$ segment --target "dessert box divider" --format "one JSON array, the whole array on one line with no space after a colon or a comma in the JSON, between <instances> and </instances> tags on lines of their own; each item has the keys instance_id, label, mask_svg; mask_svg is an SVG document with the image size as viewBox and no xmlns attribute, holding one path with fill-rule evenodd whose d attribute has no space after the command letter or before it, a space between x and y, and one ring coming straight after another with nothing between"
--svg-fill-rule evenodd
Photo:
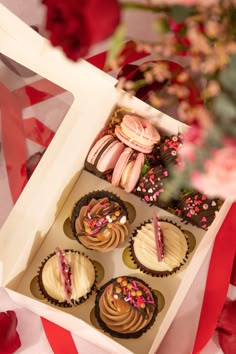
<instances>
[{"instance_id":1,"label":"dessert box divider","mask_svg":"<svg viewBox=\"0 0 236 354\"><path fill-rule=\"evenodd\" d=\"M0 231L0 266L2 283L13 300L40 315L64 327L87 340L92 341L105 350L114 353L146 352L154 353L160 344L202 263L230 206L229 202L224 202L216 218L207 232L190 225L183 225L180 219L159 208L150 207L136 197L83 170L84 161L91 145L98 133L104 126L109 116L116 105L128 108L153 122L163 132L171 134L181 133L186 128L183 124L154 109L135 98L131 98L115 89L116 80L84 61L73 63L67 60L60 51L52 48L49 43L12 14L0 4L0 15L1 19L0 30L1 52L14 60L66 89L74 95L74 102L35 171ZM56 246L81 250L93 260L99 262L104 268L104 277L98 285L98 287L115 276L135 274L164 296L165 306L159 314L153 326L140 339L113 339L94 327L90 320L90 314L94 304L95 293L83 304L71 309L64 309L50 305L46 300L37 299L35 280L38 268L45 257L51 253ZM64 231L68 232L68 219L75 202L86 193L101 189L112 191L136 208L136 218L131 226L131 230L152 216L152 208L156 209L158 216L175 221L185 229L194 233L196 245L185 266L177 273L165 278L157 278L146 275L135 269L130 269L124 264L122 256L127 243L113 251L105 254L87 250L76 241L67 237Z\"/></svg>"}]
</instances>

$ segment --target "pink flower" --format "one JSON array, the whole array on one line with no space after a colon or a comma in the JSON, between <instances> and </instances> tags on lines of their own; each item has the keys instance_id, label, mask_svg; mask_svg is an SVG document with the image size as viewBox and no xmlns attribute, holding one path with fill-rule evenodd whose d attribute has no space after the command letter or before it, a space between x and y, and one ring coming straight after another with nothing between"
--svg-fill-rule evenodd
<instances>
[{"instance_id":1,"label":"pink flower","mask_svg":"<svg viewBox=\"0 0 236 354\"><path fill-rule=\"evenodd\" d=\"M21 345L20 339L18 334L16 330L17 324L17 319L16 315L14 311L9 311L5 312L0 312L0 354L13 354Z\"/></svg>"},{"instance_id":2,"label":"pink flower","mask_svg":"<svg viewBox=\"0 0 236 354\"><path fill-rule=\"evenodd\" d=\"M236 202L236 144L231 142L229 143L224 148L220 149L214 151L211 159L206 160L204 166L206 171L202 173L197 171L193 172L191 176L192 185L201 192L206 193L210 197L218 197L231 200Z\"/></svg>"},{"instance_id":3,"label":"pink flower","mask_svg":"<svg viewBox=\"0 0 236 354\"><path fill-rule=\"evenodd\" d=\"M203 132L200 127L196 124L193 124L187 131L184 135L183 138L183 144L179 150L179 155L183 163L195 162L195 156L196 155L195 151L197 147L200 148L203 146Z\"/></svg>"}]
</instances>

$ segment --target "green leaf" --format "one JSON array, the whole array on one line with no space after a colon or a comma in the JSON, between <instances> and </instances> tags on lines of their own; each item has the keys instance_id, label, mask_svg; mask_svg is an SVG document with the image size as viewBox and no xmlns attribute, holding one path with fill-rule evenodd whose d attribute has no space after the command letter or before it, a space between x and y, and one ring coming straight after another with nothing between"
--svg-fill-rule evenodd
<instances>
[{"instance_id":1,"label":"green leaf","mask_svg":"<svg viewBox=\"0 0 236 354\"><path fill-rule=\"evenodd\" d=\"M145 157L144 165L142 167L141 172L141 176L145 175L150 169L150 164L147 158Z\"/></svg>"},{"instance_id":2,"label":"green leaf","mask_svg":"<svg viewBox=\"0 0 236 354\"><path fill-rule=\"evenodd\" d=\"M108 52L106 59L105 67L107 67L115 60L116 60L123 49L125 44L125 39L126 29L124 25L125 24L120 24L117 28L113 35L111 39L111 46Z\"/></svg>"},{"instance_id":3,"label":"green leaf","mask_svg":"<svg viewBox=\"0 0 236 354\"><path fill-rule=\"evenodd\" d=\"M180 23L182 22L189 16L193 13L193 9L192 7L177 5L175 5L171 7L170 11L170 15L172 18L176 23Z\"/></svg>"},{"instance_id":4,"label":"green leaf","mask_svg":"<svg viewBox=\"0 0 236 354\"><path fill-rule=\"evenodd\" d=\"M149 171L150 167L149 165L145 164L142 166L141 172L141 176L143 176Z\"/></svg>"},{"instance_id":5,"label":"green leaf","mask_svg":"<svg viewBox=\"0 0 236 354\"><path fill-rule=\"evenodd\" d=\"M224 88L225 88L234 94L236 94L236 55L231 55L230 58L229 64L224 71L220 73L219 78L220 82Z\"/></svg>"},{"instance_id":6,"label":"green leaf","mask_svg":"<svg viewBox=\"0 0 236 354\"><path fill-rule=\"evenodd\" d=\"M169 32L170 28L169 24L167 20L168 19L162 18L160 18L156 20L153 23L153 27L154 31L155 31L159 34L164 34Z\"/></svg>"},{"instance_id":7,"label":"green leaf","mask_svg":"<svg viewBox=\"0 0 236 354\"><path fill-rule=\"evenodd\" d=\"M208 135L206 136L205 143L205 153L207 154L209 150L208 148L214 147L219 148L223 147L222 146L223 136L221 127L215 124L208 132ZM207 158L207 155L206 156Z\"/></svg>"},{"instance_id":8,"label":"green leaf","mask_svg":"<svg viewBox=\"0 0 236 354\"><path fill-rule=\"evenodd\" d=\"M214 98L213 101L213 110L218 117L220 117L221 120L224 120L224 123L227 124L227 123L230 124L230 121L236 119L236 105L226 93L221 93L221 94Z\"/></svg>"}]
</instances>

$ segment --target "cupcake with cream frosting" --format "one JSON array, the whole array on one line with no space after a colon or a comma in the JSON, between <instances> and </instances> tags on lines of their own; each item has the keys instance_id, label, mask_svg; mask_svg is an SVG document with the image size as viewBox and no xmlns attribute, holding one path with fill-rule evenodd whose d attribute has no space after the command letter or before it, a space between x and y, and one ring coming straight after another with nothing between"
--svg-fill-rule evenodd
<instances>
[{"instance_id":1,"label":"cupcake with cream frosting","mask_svg":"<svg viewBox=\"0 0 236 354\"><path fill-rule=\"evenodd\" d=\"M185 263L187 259L189 246L186 236L182 231L181 228L169 221L161 221L153 219L142 224L134 231L130 244L131 255L134 261L140 270L148 274L155 276L167 276L179 270Z\"/></svg>"},{"instance_id":2,"label":"cupcake with cream frosting","mask_svg":"<svg viewBox=\"0 0 236 354\"><path fill-rule=\"evenodd\" d=\"M71 225L74 236L85 248L102 252L108 252L114 249L123 243L128 237L128 212L122 200L113 193L106 191L97 191L88 194L81 198L76 204L73 210L71 218Z\"/></svg>"},{"instance_id":3,"label":"cupcake with cream frosting","mask_svg":"<svg viewBox=\"0 0 236 354\"><path fill-rule=\"evenodd\" d=\"M78 251L70 250L61 250L57 247L54 253L50 254L44 261L39 269L38 278L39 289L46 299L53 304L65 307L71 307L79 304L86 300L95 288L96 278L96 272L92 262L88 257Z\"/></svg>"},{"instance_id":4,"label":"cupcake with cream frosting","mask_svg":"<svg viewBox=\"0 0 236 354\"><path fill-rule=\"evenodd\" d=\"M100 325L104 331L110 333L112 336L122 338L138 338L152 326L156 318L158 310L157 298L148 285L142 280L138 278L129 276L121 276L111 280L102 287L97 294L95 306L95 315Z\"/></svg>"}]
</instances>

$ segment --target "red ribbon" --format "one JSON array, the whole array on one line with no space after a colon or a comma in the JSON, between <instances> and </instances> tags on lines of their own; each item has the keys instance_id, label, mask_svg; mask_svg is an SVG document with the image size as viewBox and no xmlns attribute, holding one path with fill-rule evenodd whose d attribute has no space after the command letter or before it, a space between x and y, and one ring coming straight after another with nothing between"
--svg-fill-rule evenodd
<instances>
[{"instance_id":1,"label":"red ribbon","mask_svg":"<svg viewBox=\"0 0 236 354\"><path fill-rule=\"evenodd\" d=\"M72 337L71 333L67 330L53 323L42 317L41 318L45 333L50 344L53 352L55 354L77 354L80 352L78 352Z\"/></svg>"},{"instance_id":2,"label":"red ribbon","mask_svg":"<svg viewBox=\"0 0 236 354\"><path fill-rule=\"evenodd\" d=\"M218 320L223 308L225 301L231 277L235 284L235 269L236 265L235 261L236 243L236 203L234 203L227 215L216 237L214 244L209 267L203 302L201 312L196 339L195 340L194 348L192 354L199 354L212 336L217 326ZM234 272L231 271L234 267Z\"/></svg>"}]
</instances>

